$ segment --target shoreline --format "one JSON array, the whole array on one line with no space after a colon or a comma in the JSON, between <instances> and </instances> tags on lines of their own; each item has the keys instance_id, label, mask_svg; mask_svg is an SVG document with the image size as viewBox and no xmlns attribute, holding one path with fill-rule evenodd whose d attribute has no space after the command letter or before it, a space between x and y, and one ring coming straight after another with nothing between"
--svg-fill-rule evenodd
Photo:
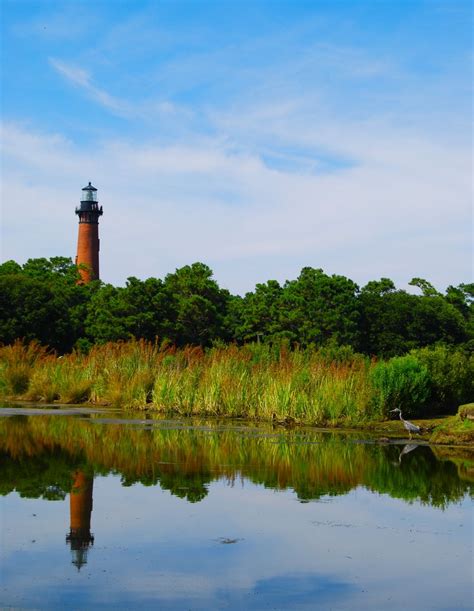
<instances>
[{"instance_id":1,"label":"shoreline","mask_svg":"<svg viewBox=\"0 0 474 611\"><path fill-rule=\"evenodd\" d=\"M368 433L370 442L379 443L418 443L433 446L454 446L469 449L474 457L474 423L471 418L474 413L474 404L460 406L456 415L443 415L427 419L413 419L413 423L421 427L423 432L412 436L406 435L403 425L397 417L392 420L372 420L359 423L339 421L334 423L304 421L291 418L280 419L252 418L221 414L203 414L183 413L178 410L160 409L148 406L140 409L125 409L119 406L94 404L94 403L69 404L62 402L44 402L22 399L6 398L2 400L5 405L0 410L24 408L28 412L20 415L34 415L36 409L49 415L70 415L80 413L87 415L110 413L117 413L123 415L141 415L137 420L143 420L143 416L153 414L159 417L188 420L211 421L223 423L246 423L254 425L269 425L275 430L302 430L307 429L345 433Z\"/></svg>"}]
</instances>

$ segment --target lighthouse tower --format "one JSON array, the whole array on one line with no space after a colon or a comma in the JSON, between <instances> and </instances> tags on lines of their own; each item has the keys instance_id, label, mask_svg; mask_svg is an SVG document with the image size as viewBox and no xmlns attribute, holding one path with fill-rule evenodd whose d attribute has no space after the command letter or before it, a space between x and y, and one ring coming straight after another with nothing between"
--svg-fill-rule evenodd
<instances>
[{"instance_id":1,"label":"lighthouse tower","mask_svg":"<svg viewBox=\"0 0 474 611\"><path fill-rule=\"evenodd\" d=\"M99 279L99 249L100 245L99 234L99 217L103 214L102 205L99 209L97 197L97 189L90 184L82 189L82 198L79 206L75 211L79 218L79 226L77 250L76 265L85 265L86 267L80 270L82 283L87 283L92 280Z\"/></svg>"}]
</instances>

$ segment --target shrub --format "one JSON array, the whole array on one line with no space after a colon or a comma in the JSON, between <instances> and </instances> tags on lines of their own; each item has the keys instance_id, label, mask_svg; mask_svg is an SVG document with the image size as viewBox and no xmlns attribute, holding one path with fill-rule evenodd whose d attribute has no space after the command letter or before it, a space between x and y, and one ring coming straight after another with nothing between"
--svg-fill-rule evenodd
<instances>
[{"instance_id":1,"label":"shrub","mask_svg":"<svg viewBox=\"0 0 474 611\"><path fill-rule=\"evenodd\" d=\"M430 380L430 396L428 400L431 414L443 411L454 414L459 404L466 403L474 400L474 355L459 348L454 348L441 345L435 347L418 349L410 353L427 368Z\"/></svg>"},{"instance_id":2,"label":"shrub","mask_svg":"<svg viewBox=\"0 0 474 611\"><path fill-rule=\"evenodd\" d=\"M387 415L388 411L397 408L402 409L404 414L408 416L420 415L430 394L430 386L428 369L413 355L407 355L402 357L395 357L385 362L378 362L371 371L370 378L373 389L373 402L375 410L380 416Z\"/></svg>"}]
</instances>

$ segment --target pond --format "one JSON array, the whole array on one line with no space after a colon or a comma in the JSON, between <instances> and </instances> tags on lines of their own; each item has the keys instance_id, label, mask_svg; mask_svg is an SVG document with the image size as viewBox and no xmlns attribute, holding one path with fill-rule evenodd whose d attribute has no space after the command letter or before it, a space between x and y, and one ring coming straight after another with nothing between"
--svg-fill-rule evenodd
<instances>
[{"instance_id":1,"label":"pond","mask_svg":"<svg viewBox=\"0 0 474 611\"><path fill-rule=\"evenodd\" d=\"M98 608L207 609L471 609L473 463L471 450L442 448L399 441L370 440L362 434L251 425L244 422L170 420L144 413L123 416L111 410L5 407L0 410L0 493L1 541L0 602L2 608L93 609Z\"/></svg>"}]
</instances>

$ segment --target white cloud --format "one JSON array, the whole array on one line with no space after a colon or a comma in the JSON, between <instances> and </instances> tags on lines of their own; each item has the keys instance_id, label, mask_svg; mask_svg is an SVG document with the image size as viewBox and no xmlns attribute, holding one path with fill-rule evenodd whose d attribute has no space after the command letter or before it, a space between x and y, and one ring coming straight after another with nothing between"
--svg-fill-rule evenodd
<instances>
[{"instance_id":1,"label":"white cloud","mask_svg":"<svg viewBox=\"0 0 474 611\"><path fill-rule=\"evenodd\" d=\"M414 276L427 277L440 287L469 279L470 213L469 153L461 149L452 150L429 141L385 129L364 127L365 138L357 138L358 130L335 125L327 126L326 133L337 134L338 149L358 159L354 166L323 175L288 172L268 167L257 154L234 152L219 141L206 140L185 146L165 146L155 142L106 141L92 149L75 145L58 135L40 134L18 125L5 125L3 132L3 257L21 261L33 256L75 255L76 223L74 212L83 184L90 180L99 188L99 198L105 209L101 222L101 267L103 280L121 284L127 276L162 276L183 264L202 259L218 272L218 282L236 292L251 290L257 281L295 277L303 265L322 267L329 272L347 275L360 283L390 274L398 283L406 283Z\"/></svg>"}]
</instances>

